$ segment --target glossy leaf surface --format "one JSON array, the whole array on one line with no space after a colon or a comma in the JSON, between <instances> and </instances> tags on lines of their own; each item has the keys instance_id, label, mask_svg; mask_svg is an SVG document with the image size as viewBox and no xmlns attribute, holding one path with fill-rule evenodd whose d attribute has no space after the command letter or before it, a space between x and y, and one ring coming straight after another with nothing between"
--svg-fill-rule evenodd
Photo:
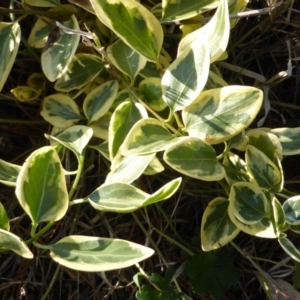
<instances>
[{"instance_id":1,"label":"glossy leaf surface","mask_svg":"<svg viewBox=\"0 0 300 300\"><path fill-rule=\"evenodd\" d=\"M153 255L154 251L147 247L139 245L135 243L124 240L76 235L72 235L63 238L54 244L46 247L50 250L50 257L59 264L71 269L87 272L101 272L129 267Z\"/></svg>"},{"instance_id":2,"label":"glossy leaf surface","mask_svg":"<svg viewBox=\"0 0 300 300\"><path fill-rule=\"evenodd\" d=\"M20 204L32 221L33 225L46 221L56 221L62 218L66 213L68 206L68 195L64 172L57 153L52 147L46 146L34 151L27 159L23 165L17 180L16 191L16 195Z\"/></svg>"},{"instance_id":3,"label":"glossy leaf surface","mask_svg":"<svg viewBox=\"0 0 300 300\"><path fill-rule=\"evenodd\" d=\"M1 44L0 51L0 75L1 73L0 82L0 91L1 91L9 75L15 60L18 50L21 37L21 31L19 23L10 23L0 22L0 46Z\"/></svg>"},{"instance_id":4,"label":"glossy leaf surface","mask_svg":"<svg viewBox=\"0 0 300 300\"><path fill-rule=\"evenodd\" d=\"M194 102L183 110L182 116L186 131L192 136L200 138L211 144L216 144L227 140L242 131L250 125L259 111L261 107L263 99L263 94L261 90L252 87L242 86L229 86L223 88L208 90L201 93Z\"/></svg>"},{"instance_id":5,"label":"glossy leaf surface","mask_svg":"<svg viewBox=\"0 0 300 300\"><path fill-rule=\"evenodd\" d=\"M228 215L228 211L229 201L224 198L218 197L211 201L208 205L205 210L202 218L201 231L201 243L203 251L209 251L220 248L225 245L231 241L237 236L240 231L234 224L231 220Z\"/></svg>"},{"instance_id":6,"label":"glossy leaf surface","mask_svg":"<svg viewBox=\"0 0 300 300\"><path fill-rule=\"evenodd\" d=\"M168 147L164 154L163 158L165 162L177 171L190 177L207 181L211 181L220 180L225 177L225 172L221 164L217 160L215 150L209 145L203 141L199 139L191 137L184 137L179 139L176 143Z\"/></svg>"},{"instance_id":7,"label":"glossy leaf surface","mask_svg":"<svg viewBox=\"0 0 300 300\"><path fill-rule=\"evenodd\" d=\"M130 47L142 55L149 60L155 62L157 59L162 45L163 37L163 32L160 24L153 14L148 11L143 5L134 0L118 0L120 1L112 0L90 0L91 3L99 20L105 24L109 28Z\"/></svg>"}]
</instances>

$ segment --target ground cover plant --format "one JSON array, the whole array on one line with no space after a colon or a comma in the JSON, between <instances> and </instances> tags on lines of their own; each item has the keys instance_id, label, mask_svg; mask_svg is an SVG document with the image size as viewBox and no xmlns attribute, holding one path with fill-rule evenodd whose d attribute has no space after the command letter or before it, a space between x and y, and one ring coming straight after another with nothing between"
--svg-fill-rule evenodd
<instances>
[{"instance_id":1,"label":"ground cover plant","mask_svg":"<svg viewBox=\"0 0 300 300\"><path fill-rule=\"evenodd\" d=\"M253 277L257 277L256 297L275 299L282 297L299 298L298 292L286 281L272 278L275 271L286 272L295 289L299 287L299 272L300 254L295 236L300 233L300 190L290 188L289 172L284 168L284 161L300 153L300 126L264 125L272 111L284 119L284 112L280 113L271 106L269 99L272 89L292 74L291 44L295 39L283 41L288 53L284 72L269 74L247 69L247 61L235 50L243 45L238 39L252 39L256 29L287 12L287 19L292 14L292 1L269 4L264 10L246 11L247 0L226 1L136 1L72 0L67 3L56 0L25 0L20 3L13 1L0 9L0 71L1 105L5 111L1 135L0 181L3 187L0 209L1 291L6 299L106 299L236 299L249 299ZM7 134L8 124L19 130L21 125L31 129L23 143L30 146L23 152L5 151L14 137ZM258 25L242 36L237 37L238 18L255 14L268 14L255 21ZM278 257L265 255L258 250L276 246ZM268 272L261 267L265 263L273 264Z\"/></svg>"}]
</instances>

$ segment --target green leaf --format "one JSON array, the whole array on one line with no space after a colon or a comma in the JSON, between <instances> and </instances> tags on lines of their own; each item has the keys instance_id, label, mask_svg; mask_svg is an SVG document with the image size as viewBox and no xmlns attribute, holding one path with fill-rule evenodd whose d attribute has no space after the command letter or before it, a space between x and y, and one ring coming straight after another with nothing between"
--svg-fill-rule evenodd
<instances>
[{"instance_id":1,"label":"green leaf","mask_svg":"<svg viewBox=\"0 0 300 300\"><path fill-rule=\"evenodd\" d=\"M101 138L99 139L107 140L108 138L108 130L112 114L109 112L106 113L106 114L97 120L93 122L90 126L93 130L94 134L93 132L94 137Z\"/></svg>"},{"instance_id":2,"label":"green leaf","mask_svg":"<svg viewBox=\"0 0 300 300\"><path fill-rule=\"evenodd\" d=\"M163 125L162 122L152 118L147 118L139 121L133 126L131 130L128 134L123 144L122 150L122 154L126 156L129 155L144 155L161 151L165 150L168 146L172 144L178 140L178 138L173 136Z\"/></svg>"},{"instance_id":3,"label":"green leaf","mask_svg":"<svg viewBox=\"0 0 300 300\"><path fill-rule=\"evenodd\" d=\"M243 160L237 155L229 151L224 157L224 161L223 161L225 172L225 178L229 185L233 185L234 183L241 182L249 182L249 174L246 165L245 161Z\"/></svg>"},{"instance_id":4,"label":"green leaf","mask_svg":"<svg viewBox=\"0 0 300 300\"><path fill-rule=\"evenodd\" d=\"M218 4L218 1L212 0L204 0L200 1L196 0L190 0L186 2L182 1L164 0L162 2L163 13L161 21L162 23L164 22L171 21L188 19L201 14L206 11L212 9L216 8Z\"/></svg>"},{"instance_id":5,"label":"green leaf","mask_svg":"<svg viewBox=\"0 0 300 300\"><path fill-rule=\"evenodd\" d=\"M177 191L182 181L182 178L180 177L171 181L166 184L161 188L149 197L146 200L143 204L143 208L144 207L151 204L156 203L169 198Z\"/></svg>"},{"instance_id":6,"label":"green leaf","mask_svg":"<svg viewBox=\"0 0 300 300\"><path fill-rule=\"evenodd\" d=\"M182 116L186 131L192 136L200 138L211 144L216 144L227 140L241 132L250 125L256 116L260 109L263 101L263 94L261 90L252 87L242 86L228 86L222 88L205 91L200 94L194 102L183 110Z\"/></svg>"},{"instance_id":7,"label":"green leaf","mask_svg":"<svg viewBox=\"0 0 300 300\"><path fill-rule=\"evenodd\" d=\"M248 145L246 151L246 160L247 168L251 174L257 184L262 188L271 189L275 189L281 183L283 175L279 169L264 153L253 146Z\"/></svg>"},{"instance_id":8,"label":"green leaf","mask_svg":"<svg viewBox=\"0 0 300 300\"><path fill-rule=\"evenodd\" d=\"M155 155L155 153L147 155L139 156L123 156L115 162L116 156L113 164L111 167L111 171L107 175L105 183L115 183L113 182L131 183L135 180L138 179L145 170Z\"/></svg>"},{"instance_id":9,"label":"green leaf","mask_svg":"<svg viewBox=\"0 0 300 300\"><path fill-rule=\"evenodd\" d=\"M209 53L206 41L204 40L199 40L198 42L188 46L166 70L162 78L162 95L163 99L167 104L171 110L176 111L181 110L193 102L203 89L207 80L209 72Z\"/></svg>"},{"instance_id":10,"label":"green leaf","mask_svg":"<svg viewBox=\"0 0 300 300\"><path fill-rule=\"evenodd\" d=\"M201 228L201 245L203 251L209 251L217 249L225 245L231 241L237 236L240 231L232 222L228 215L228 211L229 201L226 199L221 197L217 197L210 202L206 208L203 214Z\"/></svg>"},{"instance_id":11,"label":"green leaf","mask_svg":"<svg viewBox=\"0 0 300 300\"><path fill-rule=\"evenodd\" d=\"M163 40L163 30L158 20L141 4L134 0L124 0L120 1L114 0L90 0L93 7L99 20L112 30L123 42L146 58L151 61L156 61L160 52Z\"/></svg>"},{"instance_id":12,"label":"green leaf","mask_svg":"<svg viewBox=\"0 0 300 300\"><path fill-rule=\"evenodd\" d=\"M300 262L300 253L299 251L292 242L288 239L287 239L285 234L283 234L282 237L277 238L280 245L287 254L296 261L299 262Z\"/></svg>"},{"instance_id":13,"label":"green leaf","mask_svg":"<svg viewBox=\"0 0 300 300\"><path fill-rule=\"evenodd\" d=\"M286 221L288 224L293 225L300 225L300 196L295 196L286 200L283 204L283 209L285 213Z\"/></svg>"},{"instance_id":14,"label":"green leaf","mask_svg":"<svg viewBox=\"0 0 300 300\"><path fill-rule=\"evenodd\" d=\"M281 204L277 198L273 197L272 201L273 213L275 224L278 232L279 231L283 231L286 225L286 219L285 212Z\"/></svg>"},{"instance_id":15,"label":"green leaf","mask_svg":"<svg viewBox=\"0 0 300 300\"><path fill-rule=\"evenodd\" d=\"M41 63L42 69L44 73L48 80L52 82L56 80L60 77L66 72L71 61L76 51L80 38L80 36L75 34L67 34L56 27L50 34L43 50L41 58ZM79 26L76 17L73 15L70 20L62 23L64 26L74 30L79 30Z\"/></svg>"},{"instance_id":16,"label":"green leaf","mask_svg":"<svg viewBox=\"0 0 300 300\"><path fill-rule=\"evenodd\" d=\"M18 50L20 42L21 36L21 31L19 23L10 23L0 22L0 46L1 44L0 51L0 93L9 75L15 60Z\"/></svg>"},{"instance_id":17,"label":"green leaf","mask_svg":"<svg viewBox=\"0 0 300 300\"><path fill-rule=\"evenodd\" d=\"M277 238L279 233L278 233L277 229L272 222L272 220L268 218L263 218L260 222L250 225L242 222L234 215L233 211L232 211L229 206L228 214L231 220L236 226L237 228L246 233L250 235L251 235L264 238Z\"/></svg>"},{"instance_id":18,"label":"green leaf","mask_svg":"<svg viewBox=\"0 0 300 300\"><path fill-rule=\"evenodd\" d=\"M112 81L107 81L103 84L92 90L86 97L83 104L83 110L87 118L89 123L97 120L101 117L106 113L107 113L117 95L119 86L118 82L115 80L110 80Z\"/></svg>"},{"instance_id":19,"label":"green leaf","mask_svg":"<svg viewBox=\"0 0 300 300\"><path fill-rule=\"evenodd\" d=\"M66 71L57 81L54 87L58 91L64 92L68 92L72 90L81 88L96 78L103 69L104 65L99 56L94 55L90 54L78 53L72 59L70 63L67 67Z\"/></svg>"},{"instance_id":20,"label":"green leaf","mask_svg":"<svg viewBox=\"0 0 300 300\"><path fill-rule=\"evenodd\" d=\"M300 127L296 127L298 128L279 128L271 129L270 132L271 133L277 136L281 144L282 148L282 154L286 156L291 155L295 155L300 153Z\"/></svg>"},{"instance_id":21,"label":"green leaf","mask_svg":"<svg viewBox=\"0 0 300 300\"><path fill-rule=\"evenodd\" d=\"M109 155L108 147L108 143L109 142L105 141L104 142L98 145L90 145L88 146L89 148L97 150L99 153L109 161L110 160Z\"/></svg>"},{"instance_id":22,"label":"green leaf","mask_svg":"<svg viewBox=\"0 0 300 300\"><path fill-rule=\"evenodd\" d=\"M146 58L135 51L122 41L123 40L118 40L107 48L107 53L108 57L114 66L119 70L130 77L132 85L135 78L138 74L145 66L147 62Z\"/></svg>"},{"instance_id":23,"label":"green leaf","mask_svg":"<svg viewBox=\"0 0 300 300\"><path fill-rule=\"evenodd\" d=\"M276 153L280 159L281 161L282 159L282 147L278 138L276 135L257 129L255 129L247 131L246 136L247 136L249 141L248 143L253 146L257 149L261 151L270 159L274 162L274 154Z\"/></svg>"},{"instance_id":24,"label":"green leaf","mask_svg":"<svg viewBox=\"0 0 300 300\"><path fill-rule=\"evenodd\" d=\"M132 212L140 208L166 199L170 197L175 193L181 182L181 178L178 178L170 182L165 185L156 192L154 194L150 195L135 187L131 185L124 183L115 183L103 184L86 198L95 209L102 211L124 213Z\"/></svg>"},{"instance_id":25,"label":"green leaf","mask_svg":"<svg viewBox=\"0 0 300 300\"><path fill-rule=\"evenodd\" d=\"M161 78L151 77L152 78L147 78L140 82L139 87L139 91L141 94L140 96L146 104L154 110L156 111L160 111L164 110L167 106L167 105L162 99L162 97Z\"/></svg>"},{"instance_id":26,"label":"green leaf","mask_svg":"<svg viewBox=\"0 0 300 300\"><path fill-rule=\"evenodd\" d=\"M21 166L10 163L0 159L0 183L4 184L8 186L16 186L16 181L19 173L21 169Z\"/></svg>"},{"instance_id":27,"label":"green leaf","mask_svg":"<svg viewBox=\"0 0 300 300\"><path fill-rule=\"evenodd\" d=\"M81 125L75 125L65 130L61 133L55 136L49 135L50 138L58 142L64 146L72 151L77 157L79 161L79 159L81 154L93 135L93 130L89 127Z\"/></svg>"},{"instance_id":28,"label":"green leaf","mask_svg":"<svg viewBox=\"0 0 300 300\"><path fill-rule=\"evenodd\" d=\"M217 161L215 150L209 145L203 141L199 139L191 137L182 137L174 144L168 147L164 154L163 158L165 162L177 171L190 177L207 181L215 181L220 180L225 177L225 172L221 164Z\"/></svg>"},{"instance_id":29,"label":"green leaf","mask_svg":"<svg viewBox=\"0 0 300 300\"><path fill-rule=\"evenodd\" d=\"M196 254L186 261L184 266L185 272L189 278L193 291L197 294L202 296L206 299L208 295L213 299L226 299L225 295L227 290L238 281L237 271L234 266L234 260L228 249L224 247L224 248L215 251L207 252L201 252Z\"/></svg>"},{"instance_id":30,"label":"green leaf","mask_svg":"<svg viewBox=\"0 0 300 300\"><path fill-rule=\"evenodd\" d=\"M240 182L233 185L230 190L229 199L230 203L229 208L238 219L244 224L253 225L261 221L266 217L269 218L271 217L271 204L261 189L257 186L253 184L245 182Z\"/></svg>"},{"instance_id":31,"label":"green leaf","mask_svg":"<svg viewBox=\"0 0 300 300\"><path fill-rule=\"evenodd\" d=\"M230 32L230 23L228 9L228 0L221 0L217 10L215 14L209 22L205 25L199 29L189 34L182 39L179 45L178 52L178 56L191 46L193 48L193 44L197 44L197 41L201 40L206 43L209 49L211 63L219 59L225 51L228 43Z\"/></svg>"},{"instance_id":32,"label":"green leaf","mask_svg":"<svg viewBox=\"0 0 300 300\"><path fill-rule=\"evenodd\" d=\"M44 18L38 18L31 30L28 40L29 47L30 46L34 48L43 48L51 31L53 30L53 24L52 26L53 20L44 16L42 17ZM48 10L49 14L50 12L54 13L59 12L59 13L64 12L76 14L78 12L77 8L72 5L69 4L61 5L53 7ZM32 1L36 3L37 1L33 0Z\"/></svg>"},{"instance_id":33,"label":"green leaf","mask_svg":"<svg viewBox=\"0 0 300 300\"><path fill-rule=\"evenodd\" d=\"M44 19L38 18L38 19L31 30L28 40L28 45L34 48L43 48L50 33L53 29L53 28L54 27L49 24L51 19L45 18L49 22L48 24L43 21Z\"/></svg>"},{"instance_id":34,"label":"green leaf","mask_svg":"<svg viewBox=\"0 0 300 300\"><path fill-rule=\"evenodd\" d=\"M295 265L295 269L294 274L292 280L293 278L293 287L295 290L299 290L300 288L300 263L296 262Z\"/></svg>"},{"instance_id":35,"label":"green leaf","mask_svg":"<svg viewBox=\"0 0 300 300\"><path fill-rule=\"evenodd\" d=\"M14 234L0 228L0 248L4 248L8 249L25 258L32 259L34 256L32 252L29 249L23 240Z\"/></svg>"},{"instance_id":36,"label":"green leaf","mask_svg":"<svg viewBox=\"0 0 300 300\"><path fill-rule=\"evenodd\" d=\"M46 146L34 151L27 159L22 167L17 180L16 195L20 204L32 221L33 226L45 221L56 221L62 218L65 214L68 208L68 195L64 173L64 172L57 153L52 147Z\"/></svg>"},{"instance_id":37,"label":"green leaf","mask_svg":"<svg viewBox=\"0 0 300 300\"><path fill-rule=\"evenodd\" d=\"M128 133L137 121L143 118L147 117L147 113L143 106L139 105L138 103L134 103L131 101L125 101L119 105L115 110L111 118L111 121L109 127L108 145L110 157L111 162L116 155L124 141Z\"/></svg>"},{"instance_id":38,"label":"green leaf","mask_svg":"<svg viewBox=\"0 0 300 300\"><path fill-rule=\"evenodd\" d=\"M73 125L82 118L80 114L79 109L77 105L73 99L64 94L54 94L48 96L44 98L43 103L42 109L40 113L43 118L48 122L54 126L61 128L65 128Z\"/></svg>"},{"instance_id":39,"label":"green leaf","mask_svg":"<svg viewBox=\"0 0 300 300\"><path fill-rule=\"evenodd\" d=\"M230 139L226 141L227 147L230 149L236 149L241 151L245 151L248 144L248 140L246 136L244 129L243 131L234 136Z\"/></svg>"},{"instance_id":40,"label":"green leaf","mask_svg":"<svg viewBox=\"0 0 300 300\"><path fill-rule=\"evenodd\" d=\"M51 7L60 6L61 4L59 0L24 0L25 3L32 6L45 7Z\"/></svg>"},{"instance_id":41,"label":"green leaf","mask_svg":"<svg viewBox=\"0 0 300 300\"><path fill-rule=\"evenodd\" d=\"M95 14L95 12L90 2L91 1L83 0L69 0L67 1L82 8L93 14Z\"/></svg>"},{"instance_id":42,"label":"green leaf","mask_svg":"<svg viewBox=\"0 0 300 300\"><path fill-rule=\"evenodd\" d=\"M0 229L3 229L9 231L10 227L9 219L8 217L5 209L1 202L0 203Z\"/></svg>"},{"instance_id":43,"label":"green leaf","mask_svg":"<svg viewBox=\"0 0 300 300\"><path fill-rule=\"evenodd\" d=\"M110 183L108 184L104 184L102 185L88 196L87 198L92 206L97 210L104 211L116 212L121 213L126 213L131 212L140 208L145 201L149 196L148 194L138 189L131 185L124 183Z\"/></svg>"},{"instance_id":44,"label":"green leaf","mask_svg":"<svg viewBox=\"0 0 300 300\"><path fill-rule=\"evenodd\" d=\"M154 254L153 250L147 247L131 242L125 240L75 235L71 235L64 238L52 245L46 246L50 251L50 255L52 259L61 265L74 270L88 272L102 272L112 270L116 270L131 266L141 261L146 259Z\"/></svg>"}]
</instances>

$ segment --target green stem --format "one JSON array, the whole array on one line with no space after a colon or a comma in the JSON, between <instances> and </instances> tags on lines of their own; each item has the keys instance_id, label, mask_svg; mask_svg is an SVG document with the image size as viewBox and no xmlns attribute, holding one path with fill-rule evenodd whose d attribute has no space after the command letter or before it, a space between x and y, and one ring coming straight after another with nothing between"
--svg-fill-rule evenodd
<instances>
[{"instance_id":1,"label":"green stem","mask_svg":"<svg viewBox=\"0 0 300 300\"><path fill-rule=\"evenodd\" d=\"M84 165L86 150L85 148L82 153L79 157L78 162L78 173L77 171L76 176L70 191L69 194L69 198L70 200L73 196L76 190L81 177Z\"/></svg>"}]
</instances>

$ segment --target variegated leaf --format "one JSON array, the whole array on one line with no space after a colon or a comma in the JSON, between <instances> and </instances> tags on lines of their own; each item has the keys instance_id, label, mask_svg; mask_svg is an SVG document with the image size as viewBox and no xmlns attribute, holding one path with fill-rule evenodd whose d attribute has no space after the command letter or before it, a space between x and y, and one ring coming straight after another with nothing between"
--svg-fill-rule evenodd
<instances>
[{"instance_id":1,"label":"variegated leaf","mask_svg":"<svg viewBox=\"0 0 300 300\"><path fill-rule=\"evenodd\" d=\"M286 221L286 216L283 207L277 198L273 197L272 201L273 213L275 224L278 232L279 231L284 231L285 229L288 225Z\"/></svg>"},{"instance_id":2,"label":"variegated leaf","mask_svg":"<svg viewBox=\"0 0 300 300\"><path fill-rule=\"evenodd\" d=\"M14 234L5 230L0 228L0 246L2 249L5 248L12 251L21 256L28 259L32 259L34 256L26 244L21 238Z\"/></svg>"},{"instance_id":3,"label":"variegated leaf","mask_svg":"<svg viewBox=\"0 0 300 300\"><path fill-rule=\"evenodd\" d=\"M260 221L257 223L251 225L241 222L235 215L229 205L228 214L231 220L236 226L237 228L246 233L250 235L251 235L264 238L277 238L279 234L276 227L274 227L272 220L268 218L264 218Z\"/></svg>"},{"instance_id":4,"label":"variegated leaf","mask_svg":"<svg viewBox=\"0 0 300 300\"><path fill-rule=\"evenodd\" d=\"M21 169L21 166L14 164L10 163L0 159L0 183L4 184L8 186L16 186L16 181L19 173Z\"/></svg>"},{"instance_id":5,"label":"variegated leaf","mask_svg":"<svg viewBox=\"0 0 300 300\"><path fill-rule=\"evenodd\" d=\"M124 141L128 133L134 125L137 122L143 118L147 117L147 113L144 107L138 104L139 103L134 103L130 101L125 101L118 106L113 113L109 127L108 145L109 145L110 160L112 161L116 155Z\"/></svg>"},{"instance_id":6,"label":"variegated leaf","mask_svg":"<svg viewBox=\"0 0 300 300\"><path fill-rule=\"evenodd\" d=\"M193 102L199 95L203 89L207 80L209 71L209 52L206 41L198 39L198 42L187 47L166 70L162 78L162 95L163 99L167 104L171 110L176 111L181 110Z\"/></svg>"},{"instance_id":7,"label":"variegated leaf","mask_svg":"<svg viewBox=\"0 0 300 300\"><path fill-rule=\"evenodd\" d=\"M77 157L79 161L80 156L90 140L93 135L93 130L89 127L81 125L76 125L69 128L68 128L61 133L57 135L53 136L48 136L53 140L54 140L58 142L64 146L69 149L77 156Z\"/></svg>"},{"instance_id":8,"label":"variegated leaf","mask_svg":"<svg viewBox=\"0 0 300 300\"><path fill-rule=\"evenodd\" d=\"M23 102L32 102L37 100L41 93L41 91L37 91L37 90L31 87L27 86L18 86L10 91L18 101Z\"/></svg>"},{"instance_id":9,"label":"variegated leaf","mask_svg":"<svg viewBox=\"0 0 300 300\"><path fill-rule=\"evenodd\" d=\"M110 112L107 112L106 114L97 120L93 122L90 126L93 130L93 136L101 139L106 140L108 139L108 130L112 115Z\"/></svg>"},{"instance_id":10,"label":"variegated leaf","mask_svg":"<svg viewBox=\"0 0 300 300\"><path fill-rule=\"evenodd\" d=\"M118 82L116 80L108 81L94 89L87 95L83 103L83 110L88 120L89 124L97 120L102 117L106 113L107 113L109 109L114 101L117 95L119 86Z\"/></svg>"},{"instance_id":11,"label":"variegated leaf","mask_svg":"<svg viewBox=\"0 0 300 300\"><path fill-rule=\"evenodd\" d=\"M36 48L43 48L51 31L53 30L53 24L52 26L53 20L44 16L42 17L44 18L38 18L31 30L28 40L28 43L31 47ZM64 12L70 14L70 13L75 14L77 13L77 8L72 5L68 4L61 5L61 4L58 6L53 7L48 10L49 13L53 13L55 16L55 13L60 13ZM36 3L37 1L34 0L30 0ZM53 2L57 1L58 3L58 0L53 0Z\"/></svg>"},{"instance_id":12,"label":"variegated leaf","mask_svg":"<svg viewBox=\"0 0 300 300\"><path fill-rule=\"evenodd\" d=\"M1 44L0 51L0 93L8 77L14 63L18 50L21 37L21 31L19 23L10 23L0 22L0 46Z\"/></svg>"},{"instance_id":13,"label":"variegated leaf","mask_svg":"<svg viewBox=\"0 0 300 300\"><path fill-rule=\"evenodd\" d=\"M225 245L231 241L237 236L240 231L232 222L228 215L228 210L229 202L227 198L217 197L210 202L206 208L203 214L201 228L201 244L203 251L209 251L217 249Z\"/></svg>"},{"instance_id":14,"label":"variegated leaf","mask_svg":"<svg viewBox=\"0 0 300 300\"><path fill-rule=\"evenodd\" d=\"M247 170L245 161L243 160L237 155L229 151L226 154L223 161L225 172L225 178L229 185L233 185L234 183L241 182L249 182L250 180L250 175Z\"/></svg>"},{"instance_id":15,"label":"variegated leaf","mask_svg":"<svg viewBox=\"0 0 300 300\"><path fill-rule=\"evenodd\" d=\"M147 10L143 5L134 0L90 0L98 18L102 22L108 27L121 39L129 46L149 60L154 62L157 60L163 41L163 31L159 22L152 13Z\"/></svg>"},{"instance_id":16,"label":"variegated leaf","mask_svg":"<svg viewBox=\"0 0 300 300\"><path fill-rule=\"evenodd\" d=\"M119 70L131 78L131 84L133 84L135 78L138 74L145 66L147 62L146 58L135 51L126 44L122 40L118 40L107 48L107 53L108 57L114 66Z\"/></svg>"},{"instance_id":17,"label":"variegated leaf","mask_svg":"<svg viewBox=\"0 0 300 300\"><path fill-rule=\"evenodd\" d=\"M74 270L88 272L101 272L120 269L133 265L153 255L154 251L149 248L126 240L75 235L71 235L63 238L54 244L44 247L50 250L50 255L52 259L61 265Z\"/></svg>"},{"instance_id":18,"label":"variegated leaf","mask_svg":"<svg viewBox=\"0 0 300 300\"><path fill-rule=\"evenodd\" d=\"M243 131L234 136L230 139L226 141L227 147L230 149L236 149L240 151L245 151L248 143L248 139L247 138L244 129Z\"/></svg>"},{"instance_id":19,"label":"variegated leaf","mask_svg":"<svg viewBox=\"0 0 300 300\"><path fill-rule=\"evenodd\" d=\"M147 155L139 156L135 155L131 156L122 156L118 161L113 163L111 170L107 175L105 183L112 183L116 182L131 183L135 180L138 179L145 170L155 155L155 153Z\"/></svg>"},{"instance_id":20,"label":"variegated leaf","mask_svg":"<svg viewBox=\"0 0 300 300\"><path fill-rule=\"evenodd\" d=\"M73 125L82 118L80 114L79 109L77 105L74 100L67 96L63 94L56 94L45 97L43 101L43 106L40 114L46 121L53 125L61 128L65 128Z\"/></svg>"},{"instance_id":21,"label":"variegated leaf","mask_svg":"<svg viewBox=\"0 0 300 300\"><path fill-rule=\"evenodd\" d=\"M285 234L282 234L282 236L278 238L278 241L283 250L291 257L296 261L299 263L300 263L300 253L299 251L292 242L288 239L287 239Z\"/></svg>"},{"instance_id":22,"label":"variegated leaf","mask_svg":"<svg viewBox=\"0 0 300 300\"><path fill-rule=\"evenodd\" d=\"M199 29L189 34L182 39L179 45L178 52L178 57L188 48L193 46L193 44L197 44L198 41L201 40L205 43L207 43L210 55L210 63L211 63L219 59L224 53L226 49L228 43L230 31L230 25L228 9L228 0L220 0L220 3L216 12L212 19L205 25Z\"/></svg>"},{"instance_id":23,"label":"variegated leaf","mask_svg":"<svg viewBox=\"0 0 300 300\"><path fill-rule=\"evenodd\" d=\"M253 184L244 182L239 182L232 185L229 196L230 206L229 208L236 217L243 223L248 225L252 225L256 224L260 222L265 218L271 218L272 210L270 201L259 187Z\"/></svg>"},{"instance_id":24,"label":"variegated leaf","mask_svg":"<svg viewBox=\"0 0 300 300\"><path fill-rule=\"evenodd\" d=\"M262 91L254 87L240 86L228 86L222 88L209 90L202 92L192 104L183 110L182 116L186 131L192 136L200 138L211 144L216 144L227 140L241 132L250 125L256 116L260 109L263 101L263 95Z\"/></svg>"},{"instance_id":25,"label":"variegated leaf","mask_svg":"<svg viewBox=\"0 0 300 300\"><path fill-rule=\"evenodd\" d=\"M300 225L300 196L295 196L286 200L283 204L283 209L285 213L286 221L288 224L293 225Z\"/></svg>"},{"instance_id":26,"label":"variegated leaf","mask_svg":"<svg viewBox=\"0 0 300 300\"><path fill-rule=\"evenodd\" d=\"M139 121L132 127L125 140L122 147L122 153L124 156L131 155L144 155L164 150L170 145L177 141L179 138L174 136L163 126L162 122L152 118L147 118Z\"/></svg>"},{"instance_id":27,"label":"variegated leaf","mask_svg":"<svg viewBox=\"0 0 300 300\"><path fill-rule=\"evenodd\" d=\"M271 133L277 136L281 144L282 148L282 154L286 156L291 155L295 155L300 153L300 127L296 127L298 128L279 128L271 129L270 132Z\"/></svg>"},{"instance_id":28,"label":"variegated leaf","mask_svg":"<svg viewBox=\"0 0 300 300\"><path fill-rule=\"evenodd\" d=\"M72 90L81 88L96 78L102 70L104 66L104 64L100 58L100 57L92 54L78 53L72 59L70 63L67 67L66 71L57 81L54 87L58 91L64 92L68 92Z\"/></svg>"},{"instance_id":29,"label":"variegated leaf","mask_svg":"<svg viewBox=\"0 0 300 300\"><path fill-rule=\"evenodd\" d=\"M261 188L270 189L275 189L279 188L280 189L283 176L282 172L264 153L253 146L248 145L246 151L246 163L248 171L250 172L254 180Z\"/></svg>"},{"instance_id":30,"label":"variegated leaf","mask_svg":"<svg viewBox=\"0 0 300 300\"><path fill-rule=\"evenodd\" d=\"M247 131L246 135L248 138L250 146L251 145L263 152L267 157L273 161L274 161L274 155L276 152L281 161L282 159L282 147L278 138L276 135L257 129L255 129Z\"/></svg>"},{"instance_id":31,"label":"variegated leaf","mask_svg":"<svg viewBox=\"0 0 300 300\"><path fill-rule=\"evenodd\" d=\"M44 73L48 80L53 82L62 76L66 72L69 65L77 49L80 37L79 35L72 34L68 34L56 27L49 35L48 39L43 49L41 59L41 63L42 69ZM62 23L66 27L75 30L79 30L79 26L75 15L71 15L73 16L67 21Z\"/></svg>"},{"instance_id":32,"label":"variegated leaf","mask_svg":"<svg viewBox=\"0 0 300 300\"><path fill-rule=\"evenodd\" d=\"M146 104L154 110L156 111L160 111L164 110L167 106L167 105L162 99L162 97L161 78L153 77L149 78L147 78L141 81L139 85L139 91L141 94L140 96Z\"/></svg>"},{"instance_id":33,"label":"variegated leaf","mask_svg":"<svg viewBox=\"0 0 300 300\"><path fill-rule=\"evenodd\" d=\"M192 137L182 137L174 144L168 147L164 154L163 158L165 162L177 171L190 177L206 181L217 181L223 179L225 175L225 171L221 164L217 161L215 150L209 145L203 141L199 139Z\"/></svg>"},{"instance_id":34,"label":"variegated leaf","mask_svg":"<svg viewBox=\"0 0 300 300\"><path fill-rule=\"evenodd\" d=\"M64 172L57 153L51 146L46 146L34 151L27 159L24 163L17 179L16 194L20 204L32 221L33 226L41 222L48 221L56 221L62 218L65 214L68 208L68 195Z\"/></svg>"},{"instance_id":35,"label":"variegated leaf","mask_svg":"<svg viewBox=\"0 0 300 300\"><path fill-rule=\"evenodd\" d=\"M148 194L137 188L131 185L124 183L111 183L102 185L88 196L87 198L92 206L96 209L101 211L105 211L122 213L126 213L134 211L142 207L167 199L173 195L177 190L181 182L181 178L178 178L170 182L165 185L153 194L152 195Z\"/></svg>"},{"instance_id":36,"label":"variegated leaf","mask_svg":"<svg viewBox=\"0 0 300 300\"><path fill-rule=\"evenodd\" d=\"M3 229L9 231L10 227L9 219L8 217L5 209L1 202L0 203L0 229Z\"/></svg>"},{"instance_id":37,"label":"variegated leaf","mask_svg":"<svg viewBox=\"0 0 300 300\"><path fill-rule=\"evenodd\" d=\"M169 21L180 20L188 19L198 15L208 10L216 8L218 5L218 1L212 0L201 0L203 1L193 0L186 1L162 0L162 9L163 7L161 23Z\"/></svg>"}]
</instances>

